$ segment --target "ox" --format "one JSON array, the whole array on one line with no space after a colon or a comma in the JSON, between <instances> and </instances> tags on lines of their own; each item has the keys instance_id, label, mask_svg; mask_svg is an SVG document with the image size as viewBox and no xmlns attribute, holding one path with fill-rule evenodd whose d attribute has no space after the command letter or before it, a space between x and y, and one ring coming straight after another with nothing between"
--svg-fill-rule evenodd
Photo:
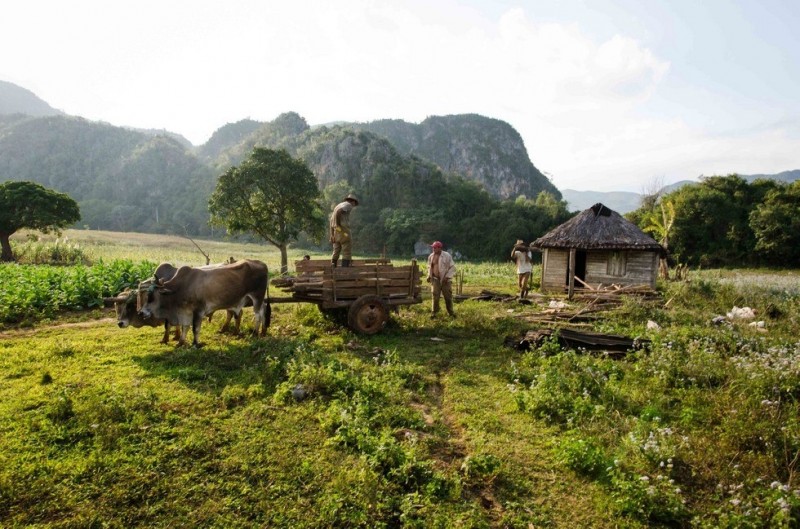
<instances>
[{"instance_id":1,"label":"ox","mask_svg":"<svg viewBox=\"0 0 800 529\"><path fill-rule=\"evenodd\" d=\"M164 324L164 333L161 343L167 344L169 340L170 326L169 321L153 318L144 318L138 313L137 304L137 292L126 289L115 297L102 299L106 306L114 306L117 318L117 323L120 328L132 327L139 328L144 326L157 327ZM177 268L166 262L160 264L156 269L152 278L139 283L139 290L145 290L155 282L161 283L169 280L175 275ZM229 328L231 320L235 317L235 333L239 333L241 318L241 312L236 312L229 310L225 322L219 332L226 332ZM178 325L175 331L174 340L180 341L181 329ZM208 269L223 266L219 265L208 265L200 268ZM233 262L232 258L224 264ZM209 322L212 316L209 315Z\"/></svg>"},{"instance_id":2,"label":"ox","mask_svg":"<svg viewBox=\"0 0 800 529\"><path fill-rule=\"evenodd\" d=\"M161 284L173 278L177 272L178 268L167 262L159 264L154 273L155 282ZM219 332L223 333L229 330L232 318L235 323L235 327L234 334L238 335L240 332L241 318L242 312L239 310L226 309L226 319ZM223 266L235 263L235 260L232 256L230 259L220 264L200 266L195 268L203 270L209 270L219 268ZM139 284L139 291L145 290L152 284L152 280L147 280ZM252 306L252 302L248 297L243 307ZM179 340L180 326L176 332L176 340ZM208 321L210 322L213 314L208 314ZM167 327L170 324L166 323Z\"/></svg>"},{"instance_id":3,"label":"ox","mask_svg":"<svg viewBox=\"0 0 800 529\"><path fill-rule=\"evenodd\" d=\"M170 280L162 282L158 280L144 290L140 289L137 304L140 315L146 319L153 318L166 320L169 324L181 326L181 338L178 345L185 345L189 325L193 326L193 346L201 347L199 336L203 318L220 309L228 309L240 314L248 299L253 303L255 318L255 326L254 333L263 336L269 323L271 312L268 299L265 303L266 290L268 285L268 268L263 262L255 260L242 260L234 263L206 269L181 266Z\"/></svg>"},{"instance_id":4,"label":"ox","mask_svg":"<svg viewBox=\"0 0 800 529\"><path fill-rule=\"evenodd\" d=\"M152 318L146 319L139 315L137 308L137 291L125 290L113 298L104 298L104 302L109 303L113 303L117 318L117 323L120 328L125 328L129 326L136 328L140 328L144 326L157 327L164 324L164 334L161 343L167 344L169 339L170 324L165 320L159 320ZM180 328L178 327L175 334L175 340L180 340Z\"/></svg>"}]
</instances>

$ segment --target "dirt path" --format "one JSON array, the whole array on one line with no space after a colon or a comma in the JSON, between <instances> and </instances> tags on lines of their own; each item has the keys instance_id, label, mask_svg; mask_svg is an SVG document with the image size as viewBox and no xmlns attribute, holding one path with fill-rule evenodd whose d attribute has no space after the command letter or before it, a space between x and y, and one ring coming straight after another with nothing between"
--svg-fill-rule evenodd
<instances>
[{"instance_id":1,"label":"dirt path","mask_svg":"<svg viewBox=\"0 0 800 529\"><path fill-rule=\"evenodd\" d=\"M0 340L5 339L14 339L31 336L46 330L52 330L72 328L86 328L95 327L101 325L112 325L116 318L108 317L95 320L84 321L80 322L48 324L38 325L32 328L14 329L0 332Z\"/></svg>"}]
</instances>

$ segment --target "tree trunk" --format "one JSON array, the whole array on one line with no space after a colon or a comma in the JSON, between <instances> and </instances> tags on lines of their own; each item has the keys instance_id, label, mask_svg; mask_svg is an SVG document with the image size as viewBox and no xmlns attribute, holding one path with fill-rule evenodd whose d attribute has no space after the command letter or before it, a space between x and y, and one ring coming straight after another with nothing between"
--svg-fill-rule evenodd
<instances>
[{"instance_id":1,"label":"tree trunk","mask_svg":"<svg viewBox=\"0 0 800 529\"><path fill-rule=\"evenodd\" d=\"M659 271L662 279L669 280L668 254L669 250L668 249L669 243L667 234L665 234L662 240L661 244L665 251L664 256L660 258L659 267Z\"/></svg>"},{"instance_id":2,"label":"tree trunk","mask_svg":"<svg viewBox=\"0 0 800 529\"><path fill-rule=\"evenodd\" d=\"M279 246L281 257L281 273L283 274L287 273L288 269L287 245L284 244Z\"/></svg>"},{"instance_id":3,"label":"tree trunk","mask_svg":"<svg viewBox=\"0 0 800 529\"><path fill-rule=\"evenodd\" d=\"M14 258L10 244L9 238L11 234L0 233L0 246L2 246L2 252L0 255L0 261L5 262L13 262Z\"/></svg>"},{"instance_id":4,"label":"tree trunk","mask_svg":"<svg viewBox=\"0 0 800 529\"><path fill-rule=\"evenodd\" d=\"M667 258L659 258L659 274L661 278L665 280L669 280L669 271Z\"/></svg>"}]
</instances>

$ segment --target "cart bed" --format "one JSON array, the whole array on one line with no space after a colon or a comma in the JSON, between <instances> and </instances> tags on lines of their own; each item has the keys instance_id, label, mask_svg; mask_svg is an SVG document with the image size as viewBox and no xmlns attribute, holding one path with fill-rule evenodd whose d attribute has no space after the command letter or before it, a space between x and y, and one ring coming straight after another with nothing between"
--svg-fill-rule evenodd
<instances>
[{"instance_id":1,"label":"cart bed","mask_svg":"<svg viewBox=\"0 0 800 529\"><path fill-rule=\"evenodd\" d=\"M275 298L270 301L283 302L311 302L319 304L322 309L348 307L359 298L370 295L379 297L386 305L399 305L421 303L421 280L419 268L415 259L408 266L394 266L387 258L374 260L353 260L350 267L341 267L333 268L329 260L302 260L295 263L297 277L276 279L271 283L286 293L291 294L290 298Z\"/></svg>"}]
</instances>

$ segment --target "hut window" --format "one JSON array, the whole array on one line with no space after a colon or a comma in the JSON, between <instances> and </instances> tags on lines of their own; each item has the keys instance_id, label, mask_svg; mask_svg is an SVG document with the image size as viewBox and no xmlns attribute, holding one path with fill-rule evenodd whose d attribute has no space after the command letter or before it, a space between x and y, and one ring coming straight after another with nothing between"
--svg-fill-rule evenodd
<instances>
[{"instance_id":1,"label":"hut window","mask_svg":"<svg viewBox=\"0 0 800 529\"><path fill-rule=\"evenodd\" d=\"M626 253L621 251L615 251L610 253L607 263L607 273L611 276L624 276L626 273Z\"/></svg>"}]
</instances>

